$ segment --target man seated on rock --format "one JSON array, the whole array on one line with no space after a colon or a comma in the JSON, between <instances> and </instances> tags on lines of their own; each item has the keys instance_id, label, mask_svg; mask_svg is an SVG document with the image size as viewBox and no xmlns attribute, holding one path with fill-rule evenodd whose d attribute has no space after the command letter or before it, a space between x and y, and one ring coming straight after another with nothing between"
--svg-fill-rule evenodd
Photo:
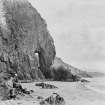
<instances>
[{"instance_id":1,"label":"man seated on rock","mask_svg":"<svg viewBox=\"0 0 105 105\"><path fill-rule=\"evenodd\" d=\"M16 98L15 89L13 86L13 82L14 78L13 77L9 77L11 78L5 82L5 84L9 91L9 93L8 97L11 99L12 98Z\"/></svg>"},{"instance_id":2,"label":"man seated on rock","mask_svg":"<svg viewBox=\"0 0 105 105\"><path fill-rule=\"evenodd\" d=\"M30 93L33 93L35 91L31 90L29 91L27 89L22 87L22 85L19 82L17 77L17 74L14 75L14 80L13 80L13 88L16 88L17 91L18 93L18 94L24 95L24 94L30 94ZM23 94L23 93L25 93Z\"/></svg>"},{"instance_id":3,"label":"man seated on rock","mask_svg":"<svg viewBox=\"0 0 105 105\"><path fill-rule=\"evenodd\" d=\"M24 90L18 80L17 74L14 74L13 77L13 88L15 88L18 95L19 94L24 95L21 93L24 93L29 94L29 90L28 92L25 88Z\"/></svg>"},{"instance_id":4,"label":"man seated on rock","mask_svg":"<svg viewBox=\"0 0 105 105\"><path fill-rule=\"evenodd\" d=\"M13 88L18 88L22 89L22 87L19 82L17 76L17 74L14 74L13 77Z\"/></svg>"}]
</instances>

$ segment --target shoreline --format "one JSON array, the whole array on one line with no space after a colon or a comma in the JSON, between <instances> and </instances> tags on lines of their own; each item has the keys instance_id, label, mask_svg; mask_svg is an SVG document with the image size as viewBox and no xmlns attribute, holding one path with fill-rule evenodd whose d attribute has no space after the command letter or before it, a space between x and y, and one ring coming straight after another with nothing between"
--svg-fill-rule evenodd
<instances>
[{"instance_id":1,"label":"shoreline","mask_svg":"<svg viewBox=\"0 0 105 105\"><path fill-rule=\"evenodd\" d=\"M28 96L22 97L21 96L19 100L14 100L0 101L0 105L40 105L38 99L37 101L37 96L41 96L45 98L50 96L53 92L56 92L64 98L66 103L65 105L105 105L105 95L99 92L98 92L92 88L87 86L88 85L90 84L88 83L82 83L81 85L81 82L67 82L51 81L46 81L43 83L47 83L55 86L59 88L57 89L43 89L34 85L39 82L26 83L22 83L23 88L27 88L29 90L34 90L34 93L32 95L33 98L32 98Z\"/></svg>"}]
</instances>

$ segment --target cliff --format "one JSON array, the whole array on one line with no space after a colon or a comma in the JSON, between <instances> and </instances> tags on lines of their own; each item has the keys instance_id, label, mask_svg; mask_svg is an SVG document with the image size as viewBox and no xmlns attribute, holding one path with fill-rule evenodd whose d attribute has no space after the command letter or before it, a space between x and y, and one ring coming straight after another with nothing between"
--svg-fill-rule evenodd
<instances>
[{"instance_id":1,"label":"cliff","mask_svg":"<svg viewBox=\"0 0 105 105\"><path fill-rule=\"evenodd\" d=\"M17 73L19 78L22 79L40 79L47 78L48 72L49 69L54 59L56 53L55 50L54 42L52 38L47 29L47 26L45 21L40 15L35 8L33 8L31 4L26 0L1 0L0 7L0 72L13 72ZM36 55L34 54L37 53L38 53L39 57L39 60L38 60ZM38 69L39 64L40 62L40 69Z\"/></svg>"}]
</instances>

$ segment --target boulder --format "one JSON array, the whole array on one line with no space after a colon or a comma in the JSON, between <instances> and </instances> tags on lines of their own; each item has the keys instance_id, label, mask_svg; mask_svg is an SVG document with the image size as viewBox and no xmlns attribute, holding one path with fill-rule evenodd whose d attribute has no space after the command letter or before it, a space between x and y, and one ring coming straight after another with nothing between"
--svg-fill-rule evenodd
<instances>
[{"instance_id":1,"label":"boulder","mask_svg":"<svg viewBox=\"0 0 105 105\"><path fill-rule=\"evenodd\" d=\"M91 82L85 79L81 79L81 82Z\"/></svg>"},{"instance_id":2,"label":"boulder","mask_svg":"<svg viewBox=\"0 0 105 105\"><path fill-rule=\"evenodd\" d=\"M58 87L55 86L50 84L44 83L36 83L35 85L43 88L44 89L54 89Z\"/></svg>"},{"instance_id":3,"label":"boulder","mask_svg":"<svg viewBox=\"0 0 105 105\"><path fill-rule=\"evenodd\" d=\"M40 102L40 105L65 105L65 101L63 97L62 97L58 94L57 93L53 93L52 95L45 99Z\"/></svg>"}]
</instances>

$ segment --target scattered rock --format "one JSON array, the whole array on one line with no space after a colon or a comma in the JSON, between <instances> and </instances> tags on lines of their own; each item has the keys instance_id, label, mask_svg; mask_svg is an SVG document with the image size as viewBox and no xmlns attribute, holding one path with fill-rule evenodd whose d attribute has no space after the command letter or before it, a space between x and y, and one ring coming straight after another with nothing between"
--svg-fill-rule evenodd
<instances>
[{"instance_id":1,"label":"scattered rock","mask_svg":"<svg viewBox=\"0 0 105 105\"><path fill-rule=\"evenodd\" d=\"M33 91L35 90L30 90L31 93L35 92Z\"/></svg>"},{"instance_id":2,"label":"scattered rock","mask_svg":"<svg viewBox=\"0 0 105 105\"><path fill-rule=\"evenodd\" d=\"M38 96L37 99L39 100L44 98L42 96Z\"/></svg>"},{"instance_id":3,"label":"scattered rock","mask_svg":"<svg viewBox=\"0 0 105 105\"><path fill-rule=\"evenodd\" d=\"M40 102L40 105L65 105L65 101L63 97L62 97L58 94L57 93L53 93L51 96L45 99Z\"/></svg>"},{"instance_id":4,"label":"scattered rock","mask_svg":"<svg viewBox=\"0 0 105 105\"><path fill-rule=\"evenodd\" d=\"M41 86L45 84L43 83L37 83L34 85L39 86Z\"/></svg>"},{"instance_id":5,"label":"scattered rock","mask_svg":"<svg viewBox=\"0 0 105 105\"><path fill-rule=\"evenodd\" d=\"M51 89L58 88L56 86L44 83L37 83L36 86L39 86L45 89Z\"/></svg>"},{"instance_id":6,"label":"scattered rock","mask_svg":"<svg viewBox=\"0 0 105 105\"><path fill-rule=\"evenodd\" d=\"M85 79L81 79L81 82L89 82L89 81Z\"/></svg>"}]
</instances>

